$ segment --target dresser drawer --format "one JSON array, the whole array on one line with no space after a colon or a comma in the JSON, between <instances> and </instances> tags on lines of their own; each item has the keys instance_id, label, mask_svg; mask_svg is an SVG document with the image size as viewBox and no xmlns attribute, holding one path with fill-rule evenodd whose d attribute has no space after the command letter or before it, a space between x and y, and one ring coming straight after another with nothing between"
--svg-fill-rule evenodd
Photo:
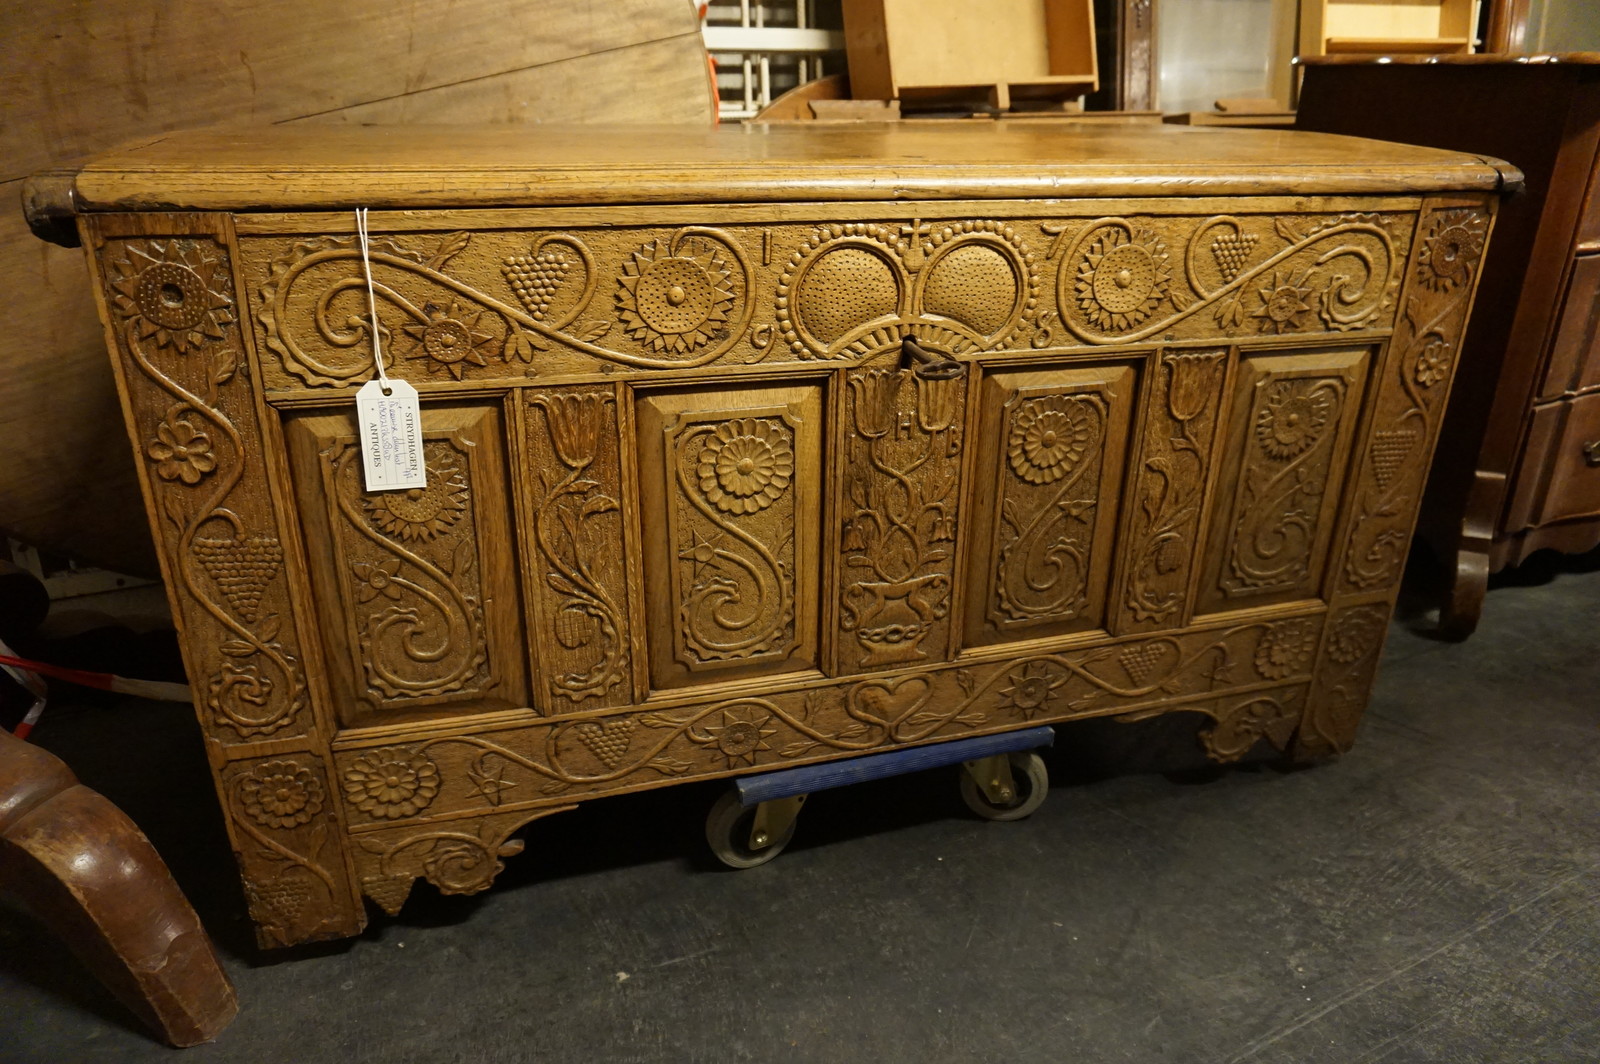
<instances>
[{"instance_id":1,"label":"dresser drawer","mask_svg":"<svg viewBox=\"0 0 1600 1064\"><path fill-rule=\"evenodd\" d=\"M1524 474L1519 483L1511 515L1514 527L1538 526L1566 519L1589 517L1600 514L1600 392L1536 408L1525 456ZM1541 482L1533 473L1546 468L1549 476Z\"/></svg>"},{"instance_id":2,"label":"dresser drawer","mask_svg":"<svg viewBox=\"0 0 1600 1064\"><path fill-rule=\"evenodd\" d=\"M1551 345L1550 359L1541 392L1541 399L1555 399L1570 391L1600 384L1600 353L1597 349L1597 331L1600 327L1600 254L1578 257L1570 276L1555 337Z\"/></svg>"}]
</instances>

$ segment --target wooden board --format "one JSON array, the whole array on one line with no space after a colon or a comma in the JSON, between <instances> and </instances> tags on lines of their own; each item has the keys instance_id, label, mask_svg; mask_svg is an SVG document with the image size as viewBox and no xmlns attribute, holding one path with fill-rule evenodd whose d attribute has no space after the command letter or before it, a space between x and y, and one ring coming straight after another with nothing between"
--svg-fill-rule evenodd
<instances>
[{"instance_id":1,"label":"wooden board","mask_svg":"<svg viewBox=\"0 0 1600 1064\"><path fill-rule=\"evenodd\" d=\"M520 5L501 0L468 0L448 5L395 5L366 0L329 4L308 0L262 5L240 0L74 4L56 0L40 5L7 5L0 17L0 199L15 205L27 173L80 158L132 138L182 127L224 123L636 121L710 124L714 114L697 20L683 0L651 0L623 5L590 2ZM0 410L0 520L8 534L113 568L149 574L155 566L105 362L103 338L89 299L82 253L45 246L29 235L17 210L0 211L0 280L15 312L0 340L6 383Z\"/></svg>"}]
</instances>

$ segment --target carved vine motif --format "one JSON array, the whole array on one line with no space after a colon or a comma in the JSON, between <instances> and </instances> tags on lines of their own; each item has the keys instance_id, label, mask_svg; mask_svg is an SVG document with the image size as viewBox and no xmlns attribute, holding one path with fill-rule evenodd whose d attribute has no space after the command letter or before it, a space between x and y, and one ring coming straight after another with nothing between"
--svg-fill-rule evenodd
<instances>
[{"instance_id":1,"label":"carved vine motif","mask_svg":"<svg viewBox=\"0 0 1600 1064\"><path fill-rule=\"evenodd\" d=\"M1372 326L1384 308L1396 276L1396 243L1381 218L1367 214L1316 220L1303 230L1288 218L1274 218L1272 230L1277 249L1257 258L1257 249L1268 236L1257 221L1217 215L1202 222L1183 239L1171 221L1102 218L1081 228L1057 267L1057 305L1061 321L1077 338L1090 343L1127 343L1166 333L1206 309L1225 332L1239 330L1252 320L1257 330L1274 334L1307 329L1316 321L1325 329L1344 331ZM1175 282L1168 242L1183 240L1183 284Z\"/></svg>"},{"instance_id":2,"label":"carved vine motif","mask_svg":"<svg viewBox=\"0 0 1600 1064\"><path fill-rule=\"evenodd\" d=\"M528 808L562 795L596 795L664 778L683 778L827 755L851 754L1025 723L1097 715L1166 712L1176 703L1218 707L1220 698L1253 694L1271 700L1282 686L1306 683L1313 662L1298 651L1308 637L1313 646L1320 631L1319 618L1303 618L1144 638L1089 650L1033 654L992 664L846 681L814 690L729 698L704 704L604 718L546 721L493 735L448 735L416 742L393 752L394 759L423 758L441 767L441 787L426 815L436 818L467 810ZM341 769L348 772L358 753L340 754ZM1264 691L1261 663L1266 663L1273 691ZM526 784L519 804L503 795ZM367 815L367 823L387 823L380 817Z\"/></svg>"},{"instance_id":3,"label":"carved vine motif","mask_svg":"<svg viewBox=\"0 0 1600 1064\"><path fill-rule=\"evenodd\" d=\"M229 507L248 504L232 498L245 476L250 446L222 407L223 388L235 380L239 367L237 350L225 340L235 319L228 256L211 240L175 238L168 240L131 240L109 243L106 260L112 312L118 317L127 353L142 376L172 400L143 449L163 487L155 494L160 515L173 528L168 544L179 591L214 620L222 631L216 647L225 658L199 685L214 722L248 738L270 734L290 726L305 703L305 688L295 656L278 640L281 623L278 613L261 614L262 599L277 576L283 558L278 542Z\"/></svg>"},{"instance_id":4,"label":"carved vine motif","mask_svg":"<svg viewBox=\"0 0 1600 1064\"><path fill-rule=\"evenodd\" d=\"M1007 403L1008 425L998 511L997 557L989 615L997 626L1043 620L1067 620L1077 616L1087 601L1088 555L1099 494L1099 473L1109 410L1104 396L1088 392L1014 397Z\"/></svg>"},{"instance_id":5,"label":"carved vine motif","mask_svg":"<svg viewBox=\"0 0 1600 1064\"><path fill-rule=\"evenodd\" d=\"M242 766L233 774L227 788L227 807L241 845L239 855L244 871L247 902L264 941L286 944L314 937L326 919L317 914L334 914L341 908L338 885L320 858L329 841L328 818L322 815L327 798L319 763L292 757Z\"/></svg>"},{"instance_id":6,"label":"carved vine motif","mask_svg":"<svg viewBox=\"0 0 1600 1064\"><path fill-rule=\"evenodd\" d=\"M473 233L448 234L425 254L389 238L374 239L370 256L381 334L400 338L398 358L425 361L431 371L460 380L475 367L529 363L552 342L614 364L651 369L703 366L723 356L746 334L752 315L753 270L737 239L721 230L691 225L646 244L619 263L615 314L570 331L580 319L599 312L593 304L600 274L593 255L577 234L543 234L533 239L527 252L505 257L498 267L513 302L508 302L444 271L446 266L472 246ZM288 371L310 385L351 384L371 376L371 323L367 311L359 248L348 238L324 237L298 243L274 263L259 291L266 345ZM617 320L637 351L600 344Z\"/></svg>"},{"instance_id":7,"label":"carved vine motif","mask_svg":"<svg viewBox=\"0 0 1600 1064\"><path fill-rule=\"evenodd\" d=\"M1376 416L1379 429L1373 435L1365 464L1371 475L1363 479L1344 570L1347 587L1363 591L1385 587L1397 580L1404 562L1416 497L1422 489L1427 464L1421 459L1436 434L1447 381L1457 356L1461 330L1481 260L1489 220L1480 209L1447 209L1434 212L1423 222L1425 235L1417 248L1416 287L1408 294L1391 350Z\"/></svg>"},{"instance_id":8,"label":"carved vine motif","mask_svg":"<svg viewBox=\"0 0 1600 1064\"><path fill-rule=\"evenodd\" d=\"M1226 351L1191 351L1165 353L1159 364L1165 386L1164 403L1158 399L1147 434L1139 489L1140 504L1130 541L1128 579L1124 608L1139 623L1164 623L1174 618L1185 597L1204 487L1205 474L1216 429Z\"/></svg>"},{"instance_id":9,"label":"carved vine motif","mask_svg":"<svg viewBox=\"0 0 1600 1064\"><path fill-rule=\"evenodd\" d=\"M795 492L791 490L797 422L786 410L765 415L681 423L669 430L667 443L678 488L673 509L676 521L678 625L674 635L688 664L745 660L783 647L793 640L795 619L794 556Z\"/></svg>"},{"instance_id":10,"label":"carved vine motif","mask_svg":"<svg viewBox=\"0 0 1600 1064\"><path fill-rule=\"evenodd\" d=\"M577 808L569 805L507 815L492 815L452 829L436 830L387 831L358 837L355 857L363 892L391 915L399 914L416 878L424 878L443 894L475 894L487 889L504 867L502 859L522 853L524 841L510 837L516 830L541 817Z\"/></svg>"},{"instance_id":11,"label":"carved vine motif","mask_svg":"<svg viewBox=\"0 0 1600 1064\"><path fill-rule=\"evenodd\" d=\"M936 229L917 220L908 225L853 223L820 227L792 254L777 285L776 324L789 351L799 359L863 357L890 348L909 335L949 354L1000 347L1033 314L1039 291L1034 255L1010 224L987 220L953 222Z\"/></svg>"},{"instance_id":12,"label":"carved vine motif","mask_svg":"<svg viewBox=\"0 0 1600 1064\"><path fill-rule=\"evenodd\" d=\"M841 654L861 668L926 660L929 652L921 647L949 613L966 380L925 380L892 368L851 371L848 379L846 510L842 538L846 574L840 601L840 628L855 635L857 646L841 647Z\"/></svg>"},{"instance_id":13,"label":"carved vine motif","mask_svg":"<svg viewBox=\"0 0 1600 1064\"><path fill-rule=\"evenodd\" d=\"M548 679L552 693L575 703L605 695L627 677L629 659L621 636L622 606L607 581L615 575L605 559L621 545L620 503L603 489L598 477L613 474L595 470L602 439L614 436L615 398L607 392L573 392L532 395L530 404L543 413L547 437L561 468L553 477L541 462L538 468L542 495L535 508L535 539L545 570L545 583L556 596L557 606L546 613L555 642L568 653L593 657L589 664L553 673Z\"/></svg>"},{"instance_id":14,"label":"carved vine motif","mask_svg":"<svg viewBox=\"0 0 1600 1064\"><path fill-rule=\"evenodd\" d=\"M1236 511L1226 547L1229 569L1221 584L1229 594L1272 591L1297 586L1309 574L1313 538L1332 463L1336 433L1345 400L1347 384L1342 377L1261 380L1256 388L1250 418L1251 431L1241 472Z\"/></svg>"},{"instance_id":15,"label":"carved vine motif","mask_svg":"<svg viewBox=\"0 0 1600 1064\"><path fill-rule=\"evenodd\" d=\"M428 439L423 445L429 476L425 488L367 494L360 485L359 452L353 442L326 452L333 504L342 521L335 521L352 602L348 614L359 664L378 703L463 692L482 681L487 649L476 559L468 461L453 439Z\"/></svg>"}]
</instances>

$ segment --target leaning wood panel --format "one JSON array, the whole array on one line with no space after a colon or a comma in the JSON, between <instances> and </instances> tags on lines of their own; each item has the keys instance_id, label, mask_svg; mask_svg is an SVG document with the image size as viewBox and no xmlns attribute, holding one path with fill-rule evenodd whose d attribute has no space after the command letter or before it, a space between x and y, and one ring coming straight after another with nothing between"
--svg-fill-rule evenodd
<instances>
[{"instance_id":1,"label":"leaning wood panel","mask_svg":"<svg viewBox=\"0 0 1600 1064\"><path fill-rule=\"evenodd\" d=\"M240 0L79 4L50 0L42 5L8 4L0 14L0 200L17 203L23 175L42 167L69 163L132 139L199 124L263 125L284 122L435 122L610 121L710 123L714 114L697 20L684 0L521 5L499 0L473 0L447 5L396 5L363 0L334 4L303 0L262 5ZM0 453L29 456L0 466L0 526L26 540L126 572L152 573L157 566L139 520L138 487L125 465L108 461L116 400L108 381L80 256L33 243L13 214L0 223L0 283L17 309L0 339L0 357L6 365L5 402L0 404Z\"/></svg>"}]
</instances>

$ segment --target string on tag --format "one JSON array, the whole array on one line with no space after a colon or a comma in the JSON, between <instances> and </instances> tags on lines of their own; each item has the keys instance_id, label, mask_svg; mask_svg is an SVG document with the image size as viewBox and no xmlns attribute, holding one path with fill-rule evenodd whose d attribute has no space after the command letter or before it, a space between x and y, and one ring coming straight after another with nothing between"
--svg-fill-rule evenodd
<instances>
[{"instance_id":1,"label":"string on tag","mask_svg":"<svg viewBox=\"0 0 1600 1064\"><path fill-rule=\"evenodd\" d=\"M382 392L386 396L392 394L392 388L386 374L382 354L370 260L367 209L363 207L355 209L356 228L360 247L363 272L368 298L372 335L373 355L377 376Z\"/></svg>"}]
</instances>

